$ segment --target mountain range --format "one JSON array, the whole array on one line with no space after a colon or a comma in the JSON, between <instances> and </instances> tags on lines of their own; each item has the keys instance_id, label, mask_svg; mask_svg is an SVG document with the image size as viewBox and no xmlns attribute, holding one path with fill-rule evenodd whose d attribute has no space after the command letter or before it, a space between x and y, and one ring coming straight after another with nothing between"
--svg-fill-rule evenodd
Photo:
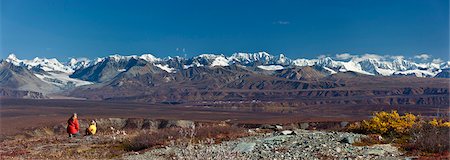
<instances>
[{"instance_id":1,"label":"mountain range","mask_svg":"<svg viewBox=\"0 0 450 160\"><path fill-rule=\"evenodd\" d=\"M379 96L398 95L400 99L391 100L383 99L369 99L367 100L388 103L384 101L398 101L402 103L406 103L402 96L414 95L415 103L439 103L448 104L448 97L445 101L445 94L448 95L449 61L438 63L420 63L398 57L390 58L354 58L347 61L341 61L328 57L313 59L290 59L282 54L275 56L265 52L256 53L236 53L230 56L225 56L221 54L202 54L191 58L175 57L159 58L149 54L125 56L115 55L94 59L71 59L63 64L56 59L36 58L29 60L18 59L13 53L1 61L0 76L1 83L0 87L8 91L9 95L25 95L23 94L11 94L11 91L25 91L41 93L43 95L59 95L100 100L124 100L157 102L166 101L238 101L259 99L272 100L295 100L306 99L301 103L328 103L309 100L312 98L333 96L338 97ZM435 97L429 95L439 95Z\"/></svg>"}]
</instances>

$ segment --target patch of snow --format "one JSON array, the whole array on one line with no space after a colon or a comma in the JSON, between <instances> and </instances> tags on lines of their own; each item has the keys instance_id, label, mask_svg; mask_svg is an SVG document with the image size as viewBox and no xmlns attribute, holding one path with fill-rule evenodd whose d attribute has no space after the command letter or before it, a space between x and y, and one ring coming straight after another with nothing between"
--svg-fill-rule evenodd
<instances>
[{"instance_id":1,"label":"patch of snow","mask_svg":"<svg viewBox=\"0 0 450 160\"><path fill-rule=\"evenodd\" d=\"M166 65L159 64L155 64L155 66L169 73L172 73L176 71L176 69L172 68L168 67L170 66L166 64Z\"/></svg>"},{"instance_id":2,"label":"patch of snow","mask_svg":"<svg viewBox=\"0 0 450 160\"><path fill-rule=\"evenodd\" d=\"M391 76L395 71L387 69L377 68L375 68L376 72L378 72L380 75L385 76Z\"/></svg>"},{"instance_id":3,"label":"patch of snow","mask_svg":"<svg viewBox=\"0 0 450 160\"><path fill-rule=\"evenodd\" d=\"M271 71L276 70L280 70L284 69L284 67L280 65L269 65L265 66L261 65L260 66L256 66L259 68L265 70L270 70Z\"/></svg>"},{"instance_id":4,"label":"patch of snow","mask_svg":"<svg viewBox=\"0 0 450 160\"><path fill-rule=\"evenodd\" d=\"M92 65L91 61L89 59L85 58L71 58L69 62L66 63L66 67L67 66L73 69L74 71L79 69L86 68L91 65Z\"/></svg>"},{"instance_id":5,"label":"patch of snow","mask_svg":"<svg viewBox=\"0 0 450 160\"><path fill-rule=\"evenodd\" d=\"M301 59L297 59L293 61L293 65L298 66L311 66L316 65L314 64L318 61L316 60Z\"/></svg>"},{"instance_id":6,"label":"patch of snow","mask_svg":"<svg viewBox=\"0 0 450 160\"><path fill-rule=\"evenodd\" d=\"M336 74L337 72L327 67L323 67L324 69L330 72L330 74Z\"/></svg>"},{"instance_id":7,"label":"patch of snow","mask_svg":"<svg viewBox=\"0 0 450 160\"><path fill-rule=\"evenodd\" d=\"M430 72L425 70L409 70L405 71L397 71L392 74L403 75L412 75L412 74L416 76L417 77L434 77L437 73Z\"/></svg>"},{"instance_id":8,"label":"patch of snow","mask_svg":"<svg viewBox=\"0 0 450 160\"><path fill-rule=\"evenodd\" d=\"M187 69L191 67L193 67L192 63L191 65L183 65L183 69Z\"/></svg>"},{"instance_id":9,"label":"patch of snow","mask_svg":"<svg viewBox=\"0 0 450 160\"><path fill-rule=\"evenodd\" d=\"M144 60L148 62L154 62L162 60L158 58L157 58L151 54L144 54L139 57L139 58Z\"/></svg>"},{"instance_id":10,"label":"patch of snow","mask_svg":"<svg viewBox=\"0 0 450 160\"><path fill-rule=\"evenodd\" d=\"M196 61L191 64L187 65L183 65L183 69L187 69L193 67L201 67L205 65L200 64L200 63Z\"/></svg>"},{"instance_id":11,"label":"patch of snow","mask_svg":"<svg viewBox=\"0 0 450 160\"><path fill-rule=\"evenodd\" d=\"M212 63L211 66L229 66L229 60L222 56L218 56L220 57L216 57Z\"/></svg>"},{"instance_id":12,"label":"patch of snow","mask_svg":"<svg viewBox=\"0 0 450 160\"><path fill-rule=\"evenodd\" d=\"M257 61L259 61L265 63L271 61L275 57L271 55L266 52L259 52L257 53L235 53L230 57L229 58L230 60L239 62L245 64L251 63Z\"/></svg>"},{"instance_id":13,"label":"patch of snow","mask_svg":"<svg viewBox=\"0 0 450 160\"><path fill-rule=\"evenodd\" d=\"M121 72L125 72L127 70L125 69L119 69L116 71Z\"/></svg>"},{"instance_id":14,"label":"patch of snow","mask_svg":"<svg viewBox=\"0 0 450 160\"><path fill-rule=\"evenodd\" d=\"M114 60L114 61L118 62L122 60L126 60L127 61L131 59L131 58L138 59L138 56L134 55L127 56L123 56L116 54L112 55L110 55L109 58Z\"/></svg>"},{"instance_id":15,"label":"patch of snow","mask_svg":"<svg viewBox=\"0 0 450 160\"><path fill-rule=\"evenodd\" d=\"M93 83L88 81L84 81L79 79L70 78L68 73L60 73L48 72L48 76L47 74L35 74L35 76L39 78L45 82L61 87L64 87L68 85L80 86L85 85L93 84Z\"/></svg>"}]
</instances>

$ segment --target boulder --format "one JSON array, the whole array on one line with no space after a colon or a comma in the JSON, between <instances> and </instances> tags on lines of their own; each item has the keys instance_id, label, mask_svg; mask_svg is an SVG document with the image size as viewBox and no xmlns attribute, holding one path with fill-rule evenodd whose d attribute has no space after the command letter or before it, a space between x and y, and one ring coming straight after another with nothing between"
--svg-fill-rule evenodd
<instances>
[{"instance_id":1,"label":"boulder","mask_svg":"<svg viewBox=\"0 0 450 160\"><path fill-rule=\"evenodd\" d=\"M238 144L233 150L233 152L236 152L245 153L253 151L256 144L257 143L250 142L252 143L242 142Z\"/></svg>"},{"instance_id":2,"label":"boulder","mask_svg":"<svg viewBox=\"0 0 450 160\"><path fill-rule=\"evenodd\" d=\"M300 129L308 129L309 127L309 123L301 123L300 125Z\"/></svg>"},{"instance_id":3,"label":"boulder","mask_svg":"<svg viewBox=\"0 0 450 160\"><path fill-rule=\"evenodd\" d=\"M291 130L284 130L280 132L282 135L289 135L296 134Z\"/></svg>"},{"instance_id":4,"label":"boulder","mask_svg":"<svg viewBox=\"0 0 450 160\"><path fill-rule=\"evenodd\" d=\"M339 141L342 143L345 143L352 144L359 140L359 138L351 136L348 136L343 138Z\"/></svg>"},{"instance_id":5,"label":"boulder","mask_svg":"<svg viewBox=\"0 0 450 160\"><path fill-rule=\"evenodd\" d=\"M158 129L159 124L160 126L160 121L153 120L149 119L145 119L143 120L142 129L149 129L153 130Z\"/></svg>"},{"instance_id":6,"label":"boulder","mask_svg":"<svg viewBox=\"0 0 450 160\"><path fill-rule=\"evenodd\" d=\"M195 123L193 121L185 120L162 120L161 123L160 123L158 128L169 128L173 127L186 128L191 128L195 126Z\"/></svg>"},{"instance_id":7,"label":"boulder","mask_svg":"<svg viewBox=\"0 0 450 160\"><path fill-rule=\"evenodd\" d=\"M263 142L269 144L279 144L284 142L288 140L291 136L289 135L278 135L280 136L275 136L267 138L264 139Z\"/></svg>"},{"instance_id":8,"label":"boulder","mask_svg":"<svg viewBox=\"0 0 450 160\"><path fill-rule=\"evenodd\" d=\"M342 121L341 123L340 121L340 127L344 128L345 127L350 123L346 121Z\"/></svg>"},{"instance_id":9,"label":"boulder","mask_svg":"<svg viewBox=\"0 0 450 160\"><path fill-rule=\"evenodd\" d=\"M125 123L124 129L141 129L143 125L143 120L141 119L132 118L128 118Z\"/></svg>"},{"instance_id":10,"label":"boulder","mask_svg":"<svg viewBox=\"0 0 450 160\"><path fill-rule=\"evenodd\" d=\"M275 125L275 129L280 130L284 129L283 128L283 126L279 125Z\"/></svg>"},{"instance_id":11,"label":"boulder","mask_svg":"<svg viewBox=\"0 0 450 160\"><path fill-rule=\"evenodd\" d=\"M368 150L367 150L363 153L366 155L373 155L382 156L387 152L381 149L370 149Z\"/></svg>"},{"instance_id":12,"label":"boulder","mask_svg":"<svg viewBox=\"0 0 450 160\"><path fill-rule=\"evenodd\" d=\"M99 130L110 130L111 126L112 127L116 129L121 129L125 127L126 123L126 119L120 118L108 118L106 119L102 119L96 120L97 124L98 131Z\"/></svg>"}]
</instances>

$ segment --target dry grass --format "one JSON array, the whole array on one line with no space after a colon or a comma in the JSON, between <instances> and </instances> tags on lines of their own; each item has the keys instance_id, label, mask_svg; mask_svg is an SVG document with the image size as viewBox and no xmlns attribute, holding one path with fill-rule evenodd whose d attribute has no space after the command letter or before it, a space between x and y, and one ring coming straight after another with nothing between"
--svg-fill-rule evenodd
<instances>
[{"instance_id":1,"label":"dry grass","mask_svg":"<svg viewBox=\"0 0 450 160\"><path fill-rule=\"evenodd\" d=\"M128 151L138 151L143 150L149 148L154 148L164 146L174 142L181 143L203 143L207 141L211 143L218 143L242 137L249 135L244 128L234 126L224 125L211 125L209 126L201 126L190 128L173 128L161 129L154 132L146 133L148 132L143 132L139 134L135 137L124 143L124 148Z\"/></svg>"}]
</instances>

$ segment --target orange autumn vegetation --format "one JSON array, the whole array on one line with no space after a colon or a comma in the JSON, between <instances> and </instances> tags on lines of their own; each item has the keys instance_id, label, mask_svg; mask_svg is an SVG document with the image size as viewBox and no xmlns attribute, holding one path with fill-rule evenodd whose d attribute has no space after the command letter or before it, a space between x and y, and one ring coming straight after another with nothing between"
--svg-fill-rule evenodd
<instances>
[{"instance_id":1,"label":"orange autumn vegetation","mask_svg":"<svg viewBox=\"0 0 450 160\"><path fill-rule=\"evenodd\" d=\"M373 118L369 119L370 120L365 120L360 123L355 123L350 125L349 128L350 130L354 130L365 133L380 134L384 135L387 134L403 134L409 131L413 126L416 122L417 118L414 114L407 113L404 115L399 115L395 110L390 112L383 112L385 111L375 113Z\"/></svg>"}]
</instances>

